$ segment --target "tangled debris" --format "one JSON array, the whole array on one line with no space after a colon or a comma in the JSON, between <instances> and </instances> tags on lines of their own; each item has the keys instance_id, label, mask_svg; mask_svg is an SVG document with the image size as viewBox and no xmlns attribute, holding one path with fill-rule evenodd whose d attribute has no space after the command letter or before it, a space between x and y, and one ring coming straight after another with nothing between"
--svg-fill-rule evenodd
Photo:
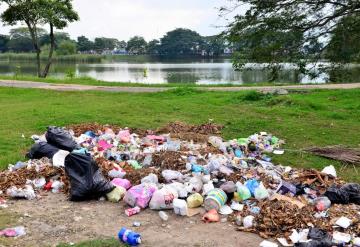
<instances>
[{"instance_id":1,"label":"tangled debris","mask_svg":"<svg viewBox=\"0 0 360 247\"><path fill-rule=\"evenodd\" d=\"M55 194L60 190L70 195L74 192L72 186L84 186L73 181L77 174L70 176L64 170L69 166L67 157L94 160L101 171L101 176L95 173L96 181L108 188L109 180L115 185L123 188L100 194L107 197L109 201L118 201L124 197L125 203L142 208L161 209L174 209L177 214L188 215L188 208L203 206L209 211L205 216L207 222L219 221L218 213L228 215L228 219L238 226L238 230L257 233L264 238L277 238L282 237L294 244L298 243L291 236L295 230L302 230L314 227L335 234L339 229L353 238L360 232L360 206L349 202L359 202L360 185L347 185L330 169L325 169L321 172L314 169L297 169L272 164L270 154L282 154L281 146L284 142L272 135L264 132L247 137L226 141L217 135L223 127L212 123L196 126L175 122L155 131L147 130L135 131L127 128L123 129L115 126L92 124L75 125L68 128L78 147L70 152L57 152L51 160L45 158L23 162L9 166L9 170L0 173L0 190L6 192L6 197L23 196L32 185L35 192L52 189ZM352 223L346 227L338 226L336 222L341 217ZM33 137L36 142L44 141L44 137ZM25 198L32 199L32 194ZM86 163L80 167L87 167Z\"/></svg>"}]
</instances>

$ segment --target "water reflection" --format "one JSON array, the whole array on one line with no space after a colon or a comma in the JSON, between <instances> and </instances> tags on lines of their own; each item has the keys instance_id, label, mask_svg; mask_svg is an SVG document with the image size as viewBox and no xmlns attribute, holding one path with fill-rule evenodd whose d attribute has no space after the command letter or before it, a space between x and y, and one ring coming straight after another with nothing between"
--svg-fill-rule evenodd
<instances>
[{"instance_id":1,"label":"water reflection","mask_svg":"<svg viewBox=\"0 0 360 247\"><path fill-rule=\"evenodd\" d=\"M89 76L99 80L138 83L186 83L209 84L246 84L268 82L271 71L264 69L264 65L252 64L247 65L253 69L239 72L233 70L232 65L229 59L211 59L213 60L186 61L182 60L164 61L152 61L139 63L133 62L118 62L114 61L98 64L86 64L56 63L51 69L51 76L62 78L70 71L74 71L77 76ZM360 66L351 66L322 73L316 78L311 78L306 76L302 76L290 65L284 63L284 69L279 73L277 82L286 83L315 83L338 82L358 82L360 78ZM36 75L36 66L35 62L14 62L0 61L0 74L5 74L10 75L16 73L27 75Z\"/></svg>"}]
</instances>

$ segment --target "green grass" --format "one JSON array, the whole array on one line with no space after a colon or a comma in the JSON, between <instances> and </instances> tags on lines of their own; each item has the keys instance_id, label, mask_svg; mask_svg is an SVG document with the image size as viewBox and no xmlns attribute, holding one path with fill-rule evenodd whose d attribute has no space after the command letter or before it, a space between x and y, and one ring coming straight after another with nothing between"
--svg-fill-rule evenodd
<instances>
[{"instance_id":1,"label":"green grass","mask_svg":"<svg viewBox=\"0 0 360 247\"><path fill-rule=\"evenodd\" d=\"M93 240L87 241L72 245L68 244L60 244L56 246L58 247L97 247L114 247L127 246L123 244L122 244L117 240L113 238L113 239L95 240Z\"/></svg>"},{"instance_id":2,"label":"green grass","mask_svg":"<svg viewBox=\"0 0 360 247\"><path fill-rule=\"evenodd\" d=\"M43 78L39 78L35 76L25 75L0 75L0 79L7 80L29 81L42 82L57 84L74 84L85 85L102 86L135 87L169 87L173 88L180 87L192 87L196 88L217 87L240 87L245 86L243 87L256 86L274 86L293 85L290 83L281 83L275 82L271 83L269 82L257 83L245 84L241 85L227 84L205 85L200 85L193 83L182 83L150 84L139 83L117 82L110 82L98 80L90 77L59 78L51 77Z\"/></svg>"},{"instance_id":3,"label":"green grass","mask_svg":"<svg viewBox=\"0 0 360 247\"><path fill-rule=\"evenodd\" d=\"M326 90L310 91L304 94L292 94L284 96L263 96L251 91L235 92L211 92L199 91L193 88L181 88L159 93L137 93L77 92L63 92L29 89L0 88L0 110L1 114L0 129L0 167L4 168L9 164L24 159L24 154L31 145L30 136L35 133L39 134L45 131L46 126L51 125L65 126L71 124L92 122L142 128L155 128L163 125L171 121L182 121L194 124L204 123L213 118L216 123L224 124L223 136L227 139L231 138L246 137L258 131L268 131L287 141L285 149L296 150L315 145L320 146L340 144L359 148L360 138L360 90ZM332 164L336 166L340 174L348 181L360 182L360 178L353 168L347 168L340 171L341 165L337 162L296 151L287 151L285 155L274 157L275 162L296 167L310 167L321 169L325 166ZM26 137L22 138L23 133Z\"/></svg>"},{"instance_id":4,"label":"green grass","mask_svg":"<svg viewBox=\"0 0 360 247\"><path fill-rule=\"evenodd\" d=\"M105 56L101 55L84 54L64 55L56 55L56 53L53 57L53 60L59 62L101 62L104 58L105 60ZM35 61L36 59L36 54L34 53L0 53L0 62L1 60L14 61ZM48 55L44 53L41 57L42 60L46 60L48 59Z\"/></svg>"}]
</instances>

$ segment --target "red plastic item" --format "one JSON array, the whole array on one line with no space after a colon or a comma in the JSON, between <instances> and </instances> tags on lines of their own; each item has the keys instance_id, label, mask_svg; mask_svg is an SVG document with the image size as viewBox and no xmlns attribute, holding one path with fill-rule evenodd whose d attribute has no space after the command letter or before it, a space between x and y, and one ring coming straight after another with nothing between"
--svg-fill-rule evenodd
<instances>
[{"instance_id":1,"label":"red plastic item","mask_svg":"<svg viewBox=\"0 0 360 247\"><path fill-rule=\"evenodd\" d=\"M50 181L44 186L44 190L50 191L52 188L52 182Z\"/></svg>"}]
</instances>

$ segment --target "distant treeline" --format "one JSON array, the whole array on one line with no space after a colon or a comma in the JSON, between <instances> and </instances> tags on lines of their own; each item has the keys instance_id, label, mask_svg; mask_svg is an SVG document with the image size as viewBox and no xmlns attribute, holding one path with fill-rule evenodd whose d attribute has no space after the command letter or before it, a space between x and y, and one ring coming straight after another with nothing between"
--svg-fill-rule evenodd
<instances>
[{"instance_id":1,"label":"distant treeline","mask_svg":"<svg viewBox=\"0 0 360 247\"><path fill-rule=\"evenodd\" d=\"M179 28L169 32L159 40L155 39L148 42L141 36L137 36L133 37L127 41L111 38L99 37L92 40L84 36L79 37L73 41L68 33L60 32L55 33L56 42L55 51L55 57L65 56L69 56L80 53L83 54L99 54L104 55L113 54L146 55L191 56L219 56L232 53L232 48L226 40L218 36L212 36L204 37L192 30ZM30 53L34 51L33 46L28 28L23 27L11 29L9 35L0 35L0 53ZM42 46L42 56L46 56L49 51L50 43L49 36L46 30L39 28L38 32L41 48ZM9 54L9 58L17 56L14 54ZM22 55L24 59L32 57L30 56Z\"/></svg>"}]
</instances>

